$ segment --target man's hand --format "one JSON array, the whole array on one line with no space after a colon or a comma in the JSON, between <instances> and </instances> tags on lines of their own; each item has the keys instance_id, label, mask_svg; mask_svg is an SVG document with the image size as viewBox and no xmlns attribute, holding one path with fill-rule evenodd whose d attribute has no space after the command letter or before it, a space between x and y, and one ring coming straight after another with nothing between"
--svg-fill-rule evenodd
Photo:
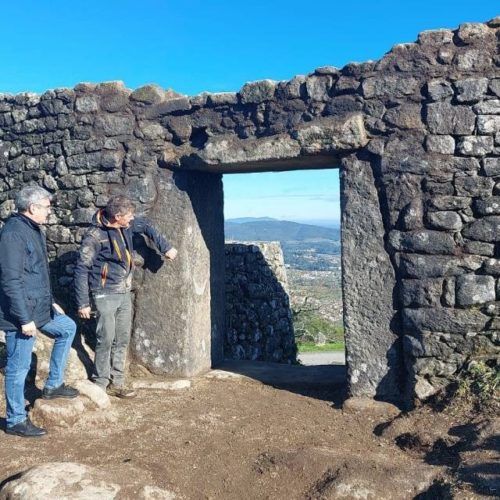
<instances>
[{"instance_id":1,"label":"man's hand","mask_svg":"<svg viewBox=\"0 0 500 500\"><path fill-rule=\"evenodd\" d=\"M28 336L32 336L36 335L36 326L34 322L32 321L29 323L21 326L22 332L23 334Z\"/></svg>"},{"instance_id":2,"label":"man's hand","mask_svg":"<svg viewBox=\"0 0 500 500\"><path fill-rule=\"evenodd\" d=\"M91 308L92 307L88 306L86 307L85 307L78 309L78 316L83 319L90 319L91 315Z\"/></svg>"},{"instance_id":3,"label":"man's hand","mask_svg":"<svg viewBox=\"0 0 500 500\"><path fill-rule=\"evenodd\" d=\"M174 260L176 257L178 252L177 251L175 248L171 248L170 250L165 253L165 257L170 260Z\"/></svg>"},{"instance_id":4,"label":"man's hand","mask_svg":"<svg viewBox=\"0 0 500 500\"><path fill-rule=\"evenodd\" d=\"M62 315L66 314L65 313L63 309L59 304L55 303L53 303L52 306L56 313Z\"/></svg>"}]
</instances>

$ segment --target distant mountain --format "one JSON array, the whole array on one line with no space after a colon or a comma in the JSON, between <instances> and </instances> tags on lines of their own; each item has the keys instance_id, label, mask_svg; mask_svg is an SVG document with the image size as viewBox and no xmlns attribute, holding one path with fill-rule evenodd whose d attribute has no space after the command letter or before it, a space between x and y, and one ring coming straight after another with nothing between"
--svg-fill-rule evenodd
<instances>
[{"instance_id":1,"label":"distant mountain","mask_svg":"<svg viewBox=\"0 0 500 500\"><path fill-rule=\"evenodd\" d=\"M226 240L247 241L278 241L282 242L291 241L302 241L329 240L338 241L340 238L340 230L337 228L330 228L307 224L303 224L289 221L284 221L268 218L251 219L246 222L239 222L244 218L239 218L236 223L234 219L230 219L225 222L225 234Z\"/></svg>"},{"instance_id":2,"label":"distant mountain","mask_svg":"<svg viewBox=\"0 0 500 500\"><path fill-rule=\"evenodd\" d=\"M242 223L262 221L272 221L277 220L269 217L261 217L257 218L251 217L240 217L242 218L237 218L229 219L228 222L240 224Z\"/></svg>"}]
</instances>

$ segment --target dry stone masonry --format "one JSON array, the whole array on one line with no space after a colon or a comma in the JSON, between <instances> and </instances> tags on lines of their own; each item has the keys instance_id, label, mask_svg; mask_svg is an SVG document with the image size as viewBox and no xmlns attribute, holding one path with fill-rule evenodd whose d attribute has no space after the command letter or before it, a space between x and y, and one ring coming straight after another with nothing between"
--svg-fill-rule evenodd
<instances>
[{"instance_id":1,"label":"dry stone masonry","mask_svg":"<svg viewBox=\"0 0 500 500\"><path fill-rule=\"evenodd\" d=\"M421 32L416 42L397 45L379 61L316 69L313 73L282 82L264 81L245 84L238 93L203 94L189 98L150 84L132 92L119 83L81 84L72 89L56 89L42 94L0 95L0 217L9 216L15 191L28 182L40 183L55 194L56 208L47 231L58 296L69 296L75 251L93 211L114 191L124 190L130 193L180 250L179 258L171 264L152 257L140 268L137 276L133 347L135 360L157 374L188 375L200 372L223 358L224 330L224 255L222 174L328 167L341 169L343 284L349 388L352 394L392 399L426 397L443 384L471 358L497 358L500 326L500 60L499 49L500 18L484 24L465 23L456 29Z\"/></svg>"},{"instance_id":2,"label":"dry stone masonry","mask_svg":"<svg viewBox=\"0 0 500 500\"><path fill-rule=\"evenodd\" d=\"M225 248L226 272L226 322L224 352L226 357L232 359L247 359L290 363L296 361L296 349L289 297L288 285L282 250L279 242L256 242L252 243L226 243Z\"/></svg>"}]
</instances>

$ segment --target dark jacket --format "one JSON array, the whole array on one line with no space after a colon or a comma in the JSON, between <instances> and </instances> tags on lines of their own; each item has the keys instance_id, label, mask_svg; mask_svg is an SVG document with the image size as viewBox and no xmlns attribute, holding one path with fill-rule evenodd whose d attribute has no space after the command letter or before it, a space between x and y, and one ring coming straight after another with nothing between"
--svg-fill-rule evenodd
<instances>
[{"instance_id":1,"label":"dark jacket","mask_svg":"<svg viewBox=\"0 0 500 500\"><path fill-rule=\"evenodd\" d=\"M34 321L37 327L41 327L51 320L52 303L53 303L49 276L49 270L45 234L41 231L40 226L24 215L15 213L7 221L0 234L0 329L7 331L19 330L21 326Z\"/></svg>"},{"instance_id":2,"label":"dark jacket","mask_svg":"<svg viewBox=\"0 0 500 500\"><path fill-rule=\"evenodd\" d=\"M137 233L147 236L156 246L162 254L166 253L171 247L165 238L151 225L150 221L142 217L135 218L128 228L118 229L110 227L101 209L94 216L91 227L86 232L82 242L74 275L75 298L78 309L90 306L89 289L94 295L98 294L123 293L131 289L133 264L133 234Z\"/></svg>"}]
</instances>

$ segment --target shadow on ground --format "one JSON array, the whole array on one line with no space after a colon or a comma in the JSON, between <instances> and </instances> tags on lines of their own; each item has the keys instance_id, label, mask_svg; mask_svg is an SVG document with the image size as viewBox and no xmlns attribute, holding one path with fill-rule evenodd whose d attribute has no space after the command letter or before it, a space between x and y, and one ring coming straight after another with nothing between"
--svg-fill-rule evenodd
<instances>
[{"instance_id":1,"label":"shadow on ground","mask_svg":"<svg viewBox=\"0 0 500 500\"><path fill-rule=\"evenodd\" d=\"M305 396L321 400L333 402L335 407L340 406L346 397L346 365L319 365L311 366L293 365L258 361L236 360L225 360L214 368L221 371L244 376L281 390L285 390Z\"/></svg>"}]
</instances>

